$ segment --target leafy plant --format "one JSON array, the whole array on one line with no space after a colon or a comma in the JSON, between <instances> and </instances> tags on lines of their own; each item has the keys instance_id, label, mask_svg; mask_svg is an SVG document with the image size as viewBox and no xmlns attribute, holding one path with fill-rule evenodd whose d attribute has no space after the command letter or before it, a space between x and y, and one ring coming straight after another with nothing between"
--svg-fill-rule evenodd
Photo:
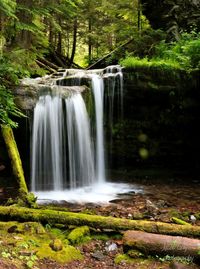
<instances>
[{"instance_id":1,"label":"leafy plant","mask_svg":"<svg viewBox=\"0 0 200 269\"><path fill-rule=\"evenodd\" d=\"M19 72L14 69L13 65L8 62L7 63L5 58L1 58L0 61L0 124L4 124L9 125L12 127L17 127L17 123L13 120L11 118L12 116L17 117L25 116L24 115L17 107L14 102L14 98L12 93L10 89L14 86L18 84L18 73Z\"/></svg>"},{"instance_id":2,"label":"leafy plant","mask_svg":"<svg viewBox=\"0 0 200 269\"><path fill-rule=\"evenodd\" d=\"M10 125L12 127L17 127L17 123L10 118L10 116L15 116L20 117L25 115L15 106L13 95L2 85L0 85L0 124Z\"/></svg>"},{"instance_id":3,"label":"leafy plant","mask_svg":"<svg viewBox=\"0 0 200 269\"><path fill-rule=\"evenodd\" d=\"M127 68L144 67L152 68L153 67L157 67L164 70L167 70L171 68L178 69L183 69L187 71L191 71L191 70L196 68L200 68L200 35L194 32L190 33L183 33L181 38L178 42L166 43L162 41L156 46L155 50L155 54L150 58L144 58L140 59L139 57L129 56L122 60L121 59L121 64Z\"/></svg>"}]
</instances>

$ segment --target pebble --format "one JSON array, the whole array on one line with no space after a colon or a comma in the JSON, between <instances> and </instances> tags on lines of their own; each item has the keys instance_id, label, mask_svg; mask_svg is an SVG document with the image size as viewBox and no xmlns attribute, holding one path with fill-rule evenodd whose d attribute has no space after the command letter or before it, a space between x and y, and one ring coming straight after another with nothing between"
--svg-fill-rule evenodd
<instances>
[{"instance_id":1,"label":"pebble","mask_svg":"<svg viewBox=\"0 0 200 269\"><path fill-rule=\"evenodd\" d=\"M92 254L90 255L97 260L99 260L100 261L105 259L105 255L103 255L103 253L99 251L97 251Z\"/></svg>"},{"instance_id":2,"label":"pebble","mask_svg":"<svg viewBox=\"0 0 200 269\"><path fill-rule=\"evenodd\" d=\"M112 251L116 251L118 247L117 247L116 243L113 243L109 244L106 248L105 247L106 251L111 252Z\"/></svg>"}]
</instances>

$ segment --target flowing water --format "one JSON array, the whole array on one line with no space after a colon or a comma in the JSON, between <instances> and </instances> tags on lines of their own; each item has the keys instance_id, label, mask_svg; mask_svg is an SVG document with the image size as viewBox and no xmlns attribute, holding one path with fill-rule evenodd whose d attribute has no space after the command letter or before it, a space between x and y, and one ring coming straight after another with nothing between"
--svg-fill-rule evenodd
<instances>
[{"instance_id":1,"label":"flowing water","mask_svg":"<svg viewBox=\"0 0 200 269\"><path fill-rule=\"evenodd\" d=\"M108 200L110 194L112 199L115 192L128 191L124 185L107 183L105 158L104 123L105 106L109 106L109 123L112 128L114 102L119 106L119 109L121 117L123 113L123 77L121 67L117 66L111 66L104 69L87 71L71 69L64 70L49 81L59 90L48 93L42 93L34 109L34 114L32 140L32 164L31 187L38 197L42 199L47 199L55 197L60 200L61 196L63 200L75 199L75 200ZM69 81L70 86L81 86L83 79L88 81L93 95L95 115L95 123L89 118L85 103L80 92L70 92L63 97L63 93L66 85ZM77 199L73 197L72 193L77 194Z\"/></svg>"}]
</instances>

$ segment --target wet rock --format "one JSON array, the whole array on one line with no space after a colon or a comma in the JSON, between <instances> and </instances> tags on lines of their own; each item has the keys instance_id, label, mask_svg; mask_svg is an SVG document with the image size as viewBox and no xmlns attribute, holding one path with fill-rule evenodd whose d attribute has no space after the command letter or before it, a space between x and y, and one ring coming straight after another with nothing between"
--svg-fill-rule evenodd
<instances>
[{"instance_id":1,"label":"wet rock","mask_svg":"<svg viewBox=\"0 0 200 269\"><path fill-rule=\"evenodd\" d=\"M114 243L106 242L106 246L107 245L105 248L107 252L116 251L118 249L117 244L113 242Z\"/></svg>"},{"instance_id":2,"label":"wet rock","mask_svg":"<svg viewBox=\"0 0 200 269\"><path fill-rule=\"evenodd\" d=\"M96 259L96 260L101 261L105 259L105 255L100 251L95 251L97 252L94 252L91 256Z\"/></svg>"},{"instance_id":3,"label":"wet rock","mask_svg":"<svg viewBox=\"0 0 200 269\"><path fill-rule=\"evenodd\" d=\"M149 213L153 215L157 214L159 211L158 207L152 202L151 201L147 199L146 202L146 208Z\"/></svg>"},{"instance_id":4,"label":"wet rock","mask_svg":"<svg viewBox=\"0 0 200 269\"><path fill-rule=\"evenodd\" d=\"M163 200L159 200L156 204L157 207L160 208L167 207L167 205L165 201Z\"/></svg>"},{"instance_id":5,"label":"wet rock","mask_svg":"<svg viewBox=\"0 0 200 269\"><path fill-rule=\"evenodd\" d=\"M190 218L191 223L194 224L196 221L197 220L195 216L193 215L191 215Z\"/></svg>"}]
</instances>

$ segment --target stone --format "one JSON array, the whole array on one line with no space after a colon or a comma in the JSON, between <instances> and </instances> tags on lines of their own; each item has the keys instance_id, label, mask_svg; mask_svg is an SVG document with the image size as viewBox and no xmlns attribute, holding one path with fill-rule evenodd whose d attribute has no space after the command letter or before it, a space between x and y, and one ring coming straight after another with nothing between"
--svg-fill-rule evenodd
<instances>
[{"instance_id":1,"label":"stone","mask_svg":"<svg viewBox=\"0 0 200 269\"><path fill-rule=\"evenodd\" d=\"M63 248L63 247L62 243L60 239L53 239L55 240L51 241L49 245L51 249L57 252L58 251L62 250Z\"/></svg>"}]
</instances>

